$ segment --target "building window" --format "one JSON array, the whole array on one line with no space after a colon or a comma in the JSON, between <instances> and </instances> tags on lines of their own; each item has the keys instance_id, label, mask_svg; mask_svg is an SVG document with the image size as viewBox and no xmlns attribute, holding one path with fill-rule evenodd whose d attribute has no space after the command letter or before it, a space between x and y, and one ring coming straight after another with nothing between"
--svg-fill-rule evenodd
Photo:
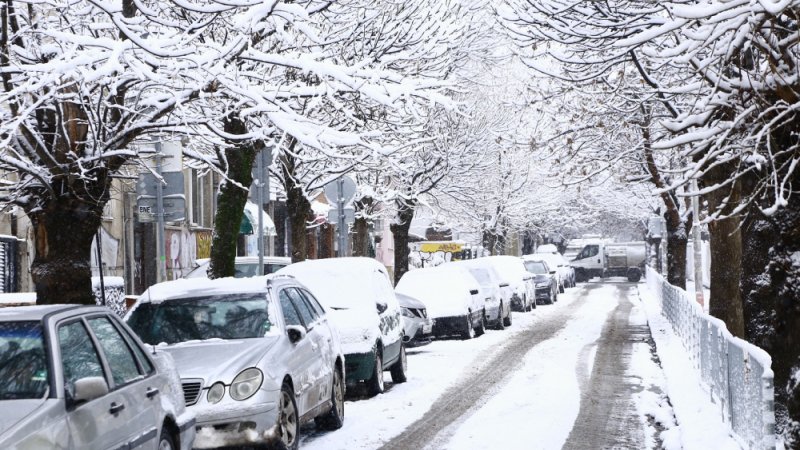
<instances>
[{"instance_id":1,"label":"building window","mask_svg":"<svg viewBox=\"0 0 800 450\"><path fill-rule=\"evenodd\" d=\"M214 188L214 182L216 177L211 172L192 169L191 172L191 223L195 226L207 228L212 228L215 209Z\"/></svg>"}]
</instances>

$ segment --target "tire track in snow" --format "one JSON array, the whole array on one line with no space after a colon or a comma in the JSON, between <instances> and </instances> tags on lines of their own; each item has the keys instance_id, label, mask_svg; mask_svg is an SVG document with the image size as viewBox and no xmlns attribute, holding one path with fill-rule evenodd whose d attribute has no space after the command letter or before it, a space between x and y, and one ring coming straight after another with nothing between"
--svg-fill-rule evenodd
<instances>
[{"instance_id":1,"label":"tire track in snow","mask_svg":"<svg viewBox=\"0 0 800 450\"><path fill-rule=\"evenodd\" d=\"M604 327L600 339L596 342L597 348L590 379L585 381L578 373L581 383L581 402L579 414L563 448L568 450L597 449L618 449L641 448L645 441L644 431L635 402L634 395L643 389L641 382L634 379L628 373L633 345L647 339L649 332L647 325L632 325L629 320L634 305L627 298L628 291L637 289L635 284L622 284L617 286L617 295L620 301Z\"/></svg>"},{"instance_id":2,"label":"tire track in snow","mask_svg":"<svg viewBox=\"0 0 800 450\"><path fill-rule=\"evenodd\" d=\"M421 449L432 446L438 441L446 440L447 436L437 436L442 432L479 408L522 366L525 355L535 346L551 338L564 328L573 315L587 300L592 290L602 287L598 284L584 284L579 295L580 297L571 304L569 309L565 309L545 321L538 322L510 337L510 344L505 346L499 352L495 349L490 349L481 356L491 358L481 367L446 390L433 404L423 417L414 422L400 434L383 445L380 449L393 450Z\"/></svg>"}]
</instances>

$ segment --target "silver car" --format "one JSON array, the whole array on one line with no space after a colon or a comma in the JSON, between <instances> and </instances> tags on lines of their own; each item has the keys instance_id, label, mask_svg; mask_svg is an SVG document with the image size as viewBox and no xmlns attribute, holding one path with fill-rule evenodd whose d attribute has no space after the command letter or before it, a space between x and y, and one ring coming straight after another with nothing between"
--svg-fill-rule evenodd
<instances>
[{"instance_id":1,"label":"silver car","mask_svg":"<svg viewBox=\"0 0 800 450\"><path fill-rule=\"evenodd\" d=\"M240 278L258 276L258 266L259 258L256 256L241 256L235 258L235 278ZM291 264L291 258L287 257L281 257L267 256L263 258L263 275L271 274L288 265ZM210 264L210 259L204 258L195 261L195 267L187 274L182 278L208 278L207 270Z\"/></svg>"},{"instance_id":2,"label":"silver car","mask_svg":"<svg viewBox=\"0 0 800 450\"><path fill-rule=\"evenodd\" d=\"M198 426L195 448L264 444L297 449L299 428L303 422L314 419L318 427L332 430L341 427L344 415L344 361L337 331L329 322L326 312L309 291L292 277L271 275L266 277L209 279L185 279L154 285L141 295L126 317L128 324L143 340L172 355L179 373L188 409L196 413Z\"/></svg>"},{"instance_id":3,"label":"silver car","mask_svg":"<svg viewBox=\"0 0 800 450\"><path fill-rule=\"evenodd\" d=\"M428 317L426 305L415 298L399 293L394 293L400 306L404 330L403 341L407 347L416 347L425 345L431 342L433 327L433 320Z\"/></svg>"},{"instance_id":4,"label":"silver car","mask_svg":"<svg viewBox=\"0 0 800 450\"><path fill-rule=\"evenodd\" d=\"M145 350L142 344L118 318L106 308L70 305L28 306L0 309L0 449L100 449L119 448L168 449L190 449L196 432L194 415L186 411L177 373L169 355L162 352L153 353Z\"/></svg>"}]
</instances>

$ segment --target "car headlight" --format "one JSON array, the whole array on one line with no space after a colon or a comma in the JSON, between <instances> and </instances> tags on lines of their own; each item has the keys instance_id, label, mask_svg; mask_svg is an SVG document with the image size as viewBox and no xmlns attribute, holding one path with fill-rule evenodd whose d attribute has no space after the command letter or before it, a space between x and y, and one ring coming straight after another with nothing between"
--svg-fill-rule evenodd
<instances>
[{"instance_id":1,"label":"car headlight","mask_svg":"<svg viewBox=\"0 0 800 450\"><path fill-rule=\"evenodd\" d=\"M413 313L407 308L403 307L401 307L401 311L402 315L406 317L413 318L415 317Z\"/></svg>"},{"instance_id":2,"label":"car headlight","mask_svg":"<svg viewBox=\"0 0 800 450\"><path fill-rule=\"evenodd\" d=\"M207 396L207 401L212 404L218 403L223 397L225 388L223 383L219 382L213 384L209 390Z\"/></svg>"},{"instance_id":3,"label":"car headlight","mask_svg":"<svg viewBox=\"0 0 800 450\"><path fill-rule=\"evenodd\" d=\"M544 288L548 287L550 283L548 282L538 282L540 283L536 283L536 287L539 288Z\"/></svg>"},{"instance_id":4,"label":"car headlight","mask_svg":"<svg viewBox=\"0 0 800 450\"><path fill-rule=\"evenodd\" d=\"M235 400L240 401L249 398L255 394L263 382L263 374L258 368L248 368L239 373L234 379L230 387L230 396Z\"/></svg>"}]
</instances>

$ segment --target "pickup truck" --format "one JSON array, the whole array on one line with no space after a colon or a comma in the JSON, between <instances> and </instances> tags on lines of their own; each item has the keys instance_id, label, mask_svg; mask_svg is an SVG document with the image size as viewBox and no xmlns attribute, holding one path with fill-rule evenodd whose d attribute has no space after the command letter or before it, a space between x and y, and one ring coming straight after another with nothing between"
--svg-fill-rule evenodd
<instances>
[{"instance_id":1,"label":"pickup truck","mask_svg":"<svg viewBox=\"0 0 800 450\"><path fill-rule=\"evenodd\" d=\"M644 269L646 244L642 241L622 243L609 243L601 241L586 243L570 264L575 270L576 281L587 281L594 277L625 276L630 282L638 282L641 278Z\"/></svg>"}]
</instances>

